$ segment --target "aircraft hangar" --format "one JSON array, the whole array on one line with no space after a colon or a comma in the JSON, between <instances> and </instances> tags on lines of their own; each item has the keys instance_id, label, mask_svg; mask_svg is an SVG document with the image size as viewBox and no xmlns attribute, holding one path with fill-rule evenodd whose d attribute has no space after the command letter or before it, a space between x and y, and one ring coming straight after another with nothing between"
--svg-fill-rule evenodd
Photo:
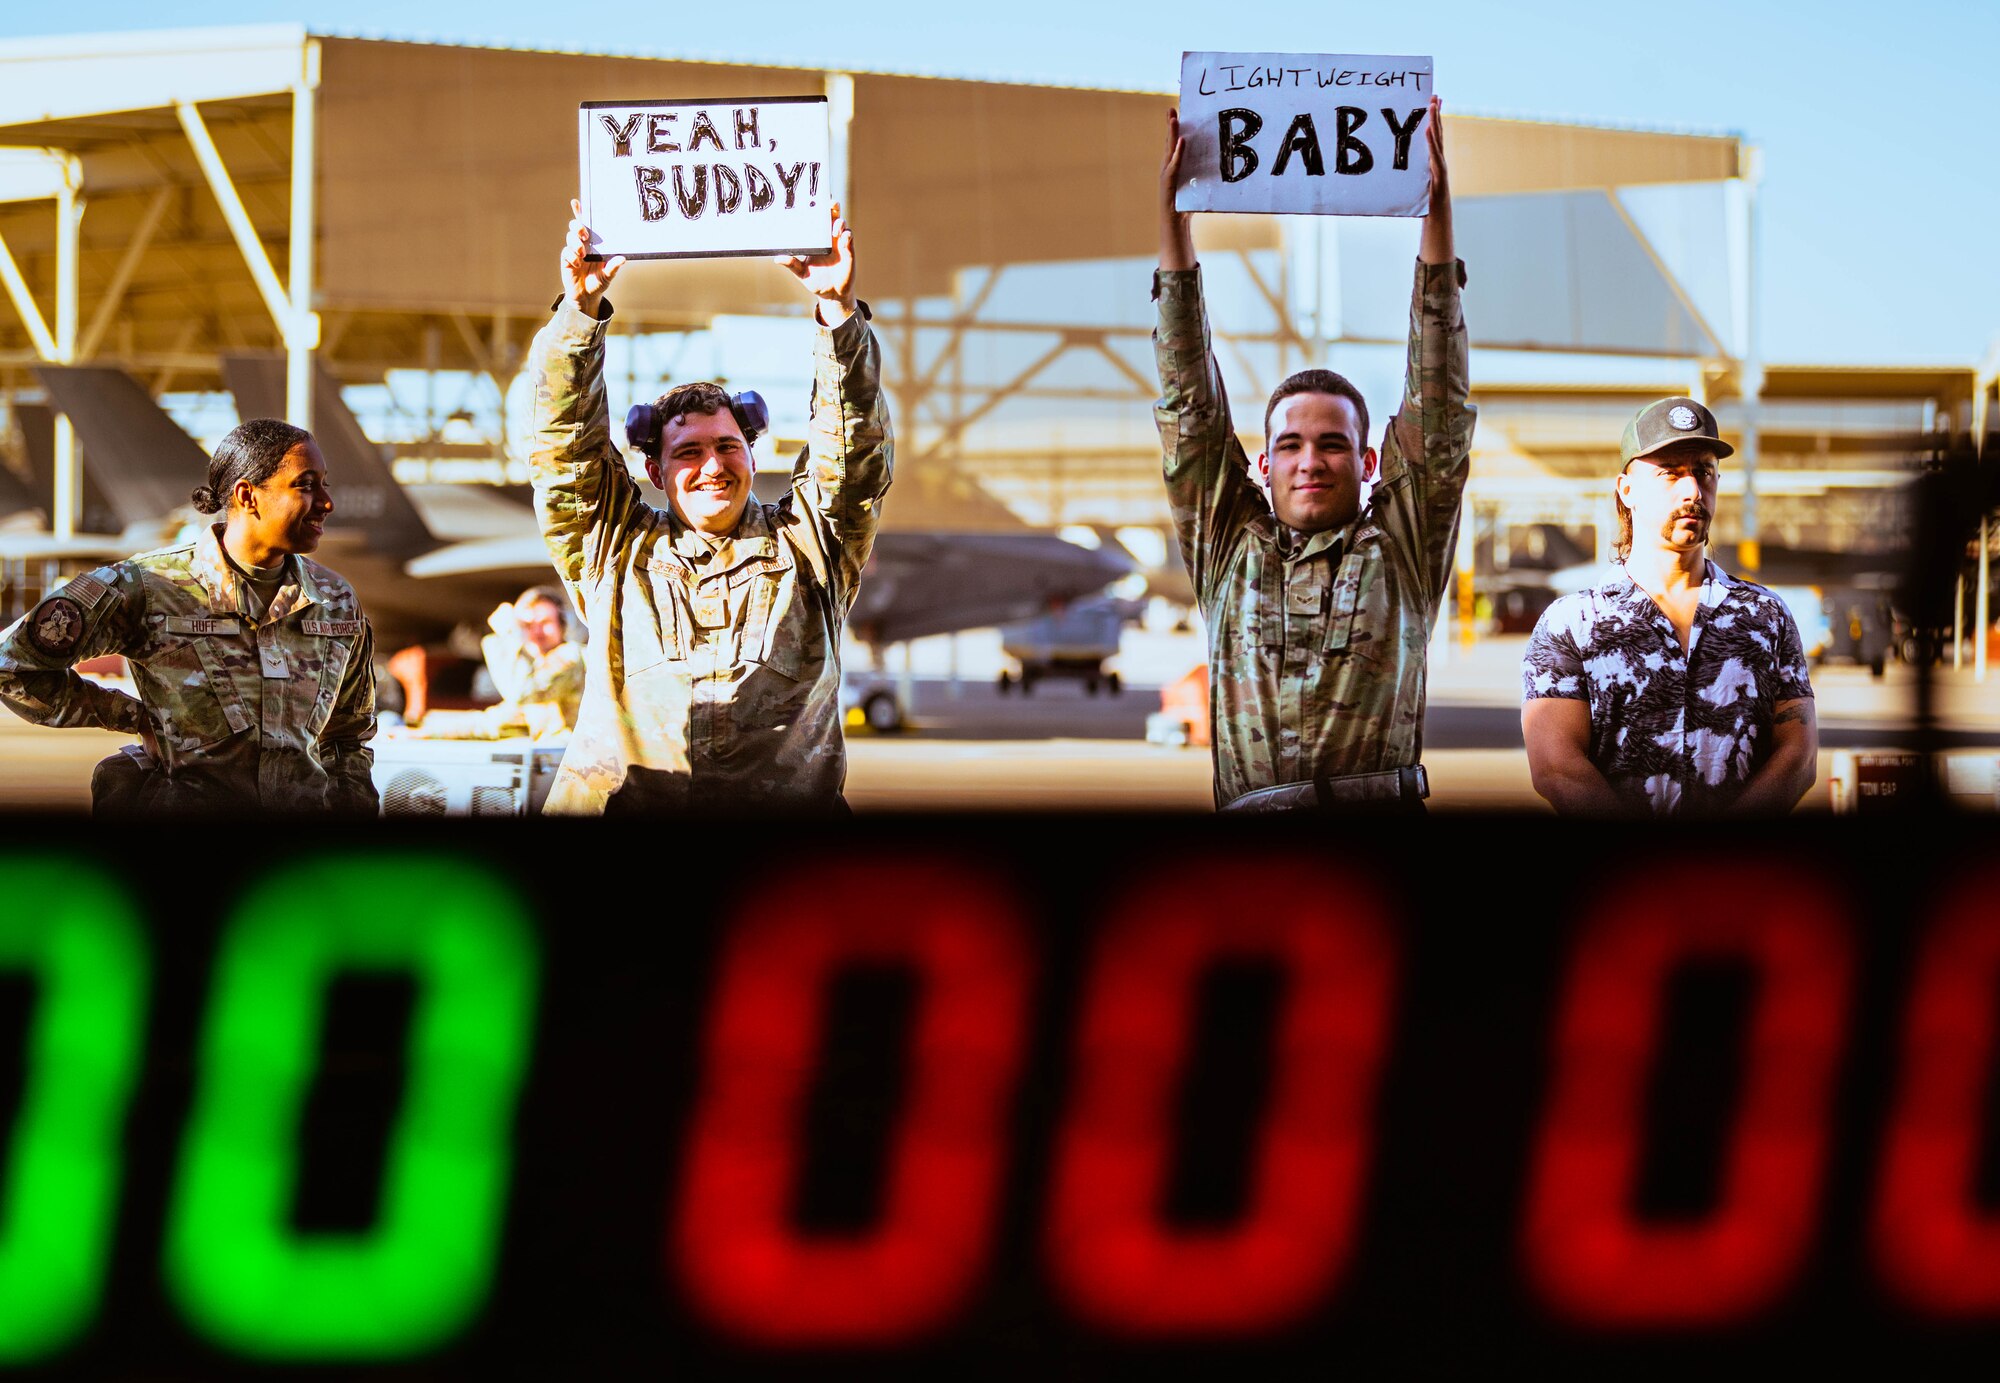
<instances>
[{"instance_id":1,"label":"aircraft hangar","mask_svg":"<svg viewBox=\"0 0 2000 1383\"><path fill-rule=\"evenodd\" d=\"M576 183L575 106L599 98L826 94L832 115L835 187L857 232L863 290L883 341L902 454L891 526L1164 522L1149 406L1156 391L1149 346L1154 187L1168 94L396 41L264 26L26 39L0 43L0 272L12 310L0 309L0 404L43 402L31 367L42 362L115 364L157 397L220 389L222 355L272 350L288 357L287 415L309 419L316 364L342 386L377 384L393 372L454 373L483 383L473 429L447 434L434 410L390 451L408 460L507 458L507 393L553 292L553 255ZM1817 371L1763 362L1754 318L1759 154L1742 137L1447 114L1481 421L1469 536L1544 517L1577 522L1638 392L1692 391L1718 407L1766 516L1795 533L1808 516L1785 497L1855 495L1818 539L1865 538L1926 434L1967 431L1994 391L1994 370ZM1253 398L1300 365L1398 352L1409 226L1208 215L1197 226L1220 348L1239 397ZM780 269L757 260L642 265L618 284L619 330L639 341L701 331L722 318L803 317L801 297ZM84 489L72 430L56 420L52 527L75 531ZM1757 539L1755 498L1738 507L1735 536ZM1618 383L1600 383L1605 359L1626 365Z\"/></svg>"}]
</instances>

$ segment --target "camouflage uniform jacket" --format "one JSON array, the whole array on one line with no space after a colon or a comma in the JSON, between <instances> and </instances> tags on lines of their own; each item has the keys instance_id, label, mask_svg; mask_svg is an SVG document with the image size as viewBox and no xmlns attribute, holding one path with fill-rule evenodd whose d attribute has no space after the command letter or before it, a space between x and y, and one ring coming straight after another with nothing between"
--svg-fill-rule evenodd
<instances>
[{"instance_id":1,"label":"camouflage uniform jacket","mask_svg":"<svg viewBox=\"0 0 2000 1383\"><path fill-rule=\"evenodd\" d=\"M1463 266L1418 264L1413 296L1405 396L1382 440L1379 471L1368 504L1348 525L1302 537L1278 522L1254 479L1234 427L1210 337L1198 269L1158 273L1156 355L1163 396L1156 406L1170 506L1208 632L1216 801L1220 806L1249 791L1286 783L1410 766L1421 756L1427 643L1451 575L1475 413L1468 405L1468 342L1460 304Z\"/></svg>"},{"instance_id":2,"label":"camouflage uniform jacket","mask_svg":"<svg viewBox=\"0 0 2000 1383\"><path fill-rule=\"evenodd\" d=\"M148 810L209 806L233 809L376 811L377 798L370 776L375 720L371 633L349 584L327 568L299 555L290 559L288 578L260 620L250 593L224 555L217 528L209 527L191 542L145 554L75 577L0 636L0 701L28 720L57 727L92 726L134 734L149 728L165 757L166 777L143 800ZM138 699L91 682L72 671L73 664L108 653L127 658Z\"/></svg>"},{"instance_id":3,"label":"camouflage uniform jacket","mask_svg":"<svg viewBox=\"0 0 2000 1383\"><path fill-rule=\"evenodd\" d=\"M602 371L608 306L596 322L566 300L532 346L536 433L530 461L539 516L556 567L592 636L585 650L587 674L578 722L544 810L577 814L628 810L679 811L710 806L837 810L846 772L840 709L840 633L872 547L891 473L893 442L881 390L879 345L860 310L836 329L817 328L811 445L792 474L791 493L775 505L751 499L734 534L713 545L671 513L646 504L612 440Z\"/></svg>"}]
</instances>

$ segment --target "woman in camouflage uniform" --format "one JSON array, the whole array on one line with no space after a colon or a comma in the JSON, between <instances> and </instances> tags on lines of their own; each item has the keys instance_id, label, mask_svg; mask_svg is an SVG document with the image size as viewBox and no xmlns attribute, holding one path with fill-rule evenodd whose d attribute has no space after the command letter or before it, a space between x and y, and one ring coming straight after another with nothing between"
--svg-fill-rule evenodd
<instances>
[{"instance_id":1,"label":"woman in camouflage uniform","mask_svg":"<svg viewBox=\"0 0 2000 1383\"><path fill-rule=\"evenodd\" d=\"M206 483L190 497L197 510L226 516L189 541L76 576L0 636L0 701L29 721L59 727L92 726L139 735L142 742L101 763L92 783L97 809L373 812L377 809L367 742L374 730L372 639L353 590L340 577L304 556L316 548L333 505L322 457L309 432L274 419L255 419L233 429L215 450ZM137 698L81 678L73 665L106 654L123 655L130 667Z\"/></svg>"}]
</instances>

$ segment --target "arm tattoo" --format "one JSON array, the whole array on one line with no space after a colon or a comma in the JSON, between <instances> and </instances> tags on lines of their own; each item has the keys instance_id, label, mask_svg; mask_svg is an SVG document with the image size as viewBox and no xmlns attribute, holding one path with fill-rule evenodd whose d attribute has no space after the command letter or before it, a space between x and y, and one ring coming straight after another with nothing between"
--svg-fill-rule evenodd
<instances>
[{"instance_id":1,"label":"arm tattoo","mask_svg":"<svg viewBox=\"0 0 2000 1383\"><path fill-rule=\"evenodd\" d=\"M1773 726L1796 722L1803 722L1807 717L1807 712L1803 707L1793 706L1778 711L1774 714L1772 722Z\"/></svg>"}]
</instances>

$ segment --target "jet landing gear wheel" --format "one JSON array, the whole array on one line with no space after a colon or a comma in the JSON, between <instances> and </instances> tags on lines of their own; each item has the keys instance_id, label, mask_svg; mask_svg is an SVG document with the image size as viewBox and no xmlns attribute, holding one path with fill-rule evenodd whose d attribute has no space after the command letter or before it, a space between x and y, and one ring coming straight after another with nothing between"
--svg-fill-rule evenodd
<instances>
[{"instance_id":1,"label":"jet landing gear wheel","mask_svg":"<svg viewBox=\"0 0 2000 1383\"><path fill-rule=\"evenodd\" d=\"M869 729L878 734L889 734L899 732L904 726L901 710L894 697L885 692L877 692L868 696L862 705L864 719Z\"/></svg>"}]
</instances>

